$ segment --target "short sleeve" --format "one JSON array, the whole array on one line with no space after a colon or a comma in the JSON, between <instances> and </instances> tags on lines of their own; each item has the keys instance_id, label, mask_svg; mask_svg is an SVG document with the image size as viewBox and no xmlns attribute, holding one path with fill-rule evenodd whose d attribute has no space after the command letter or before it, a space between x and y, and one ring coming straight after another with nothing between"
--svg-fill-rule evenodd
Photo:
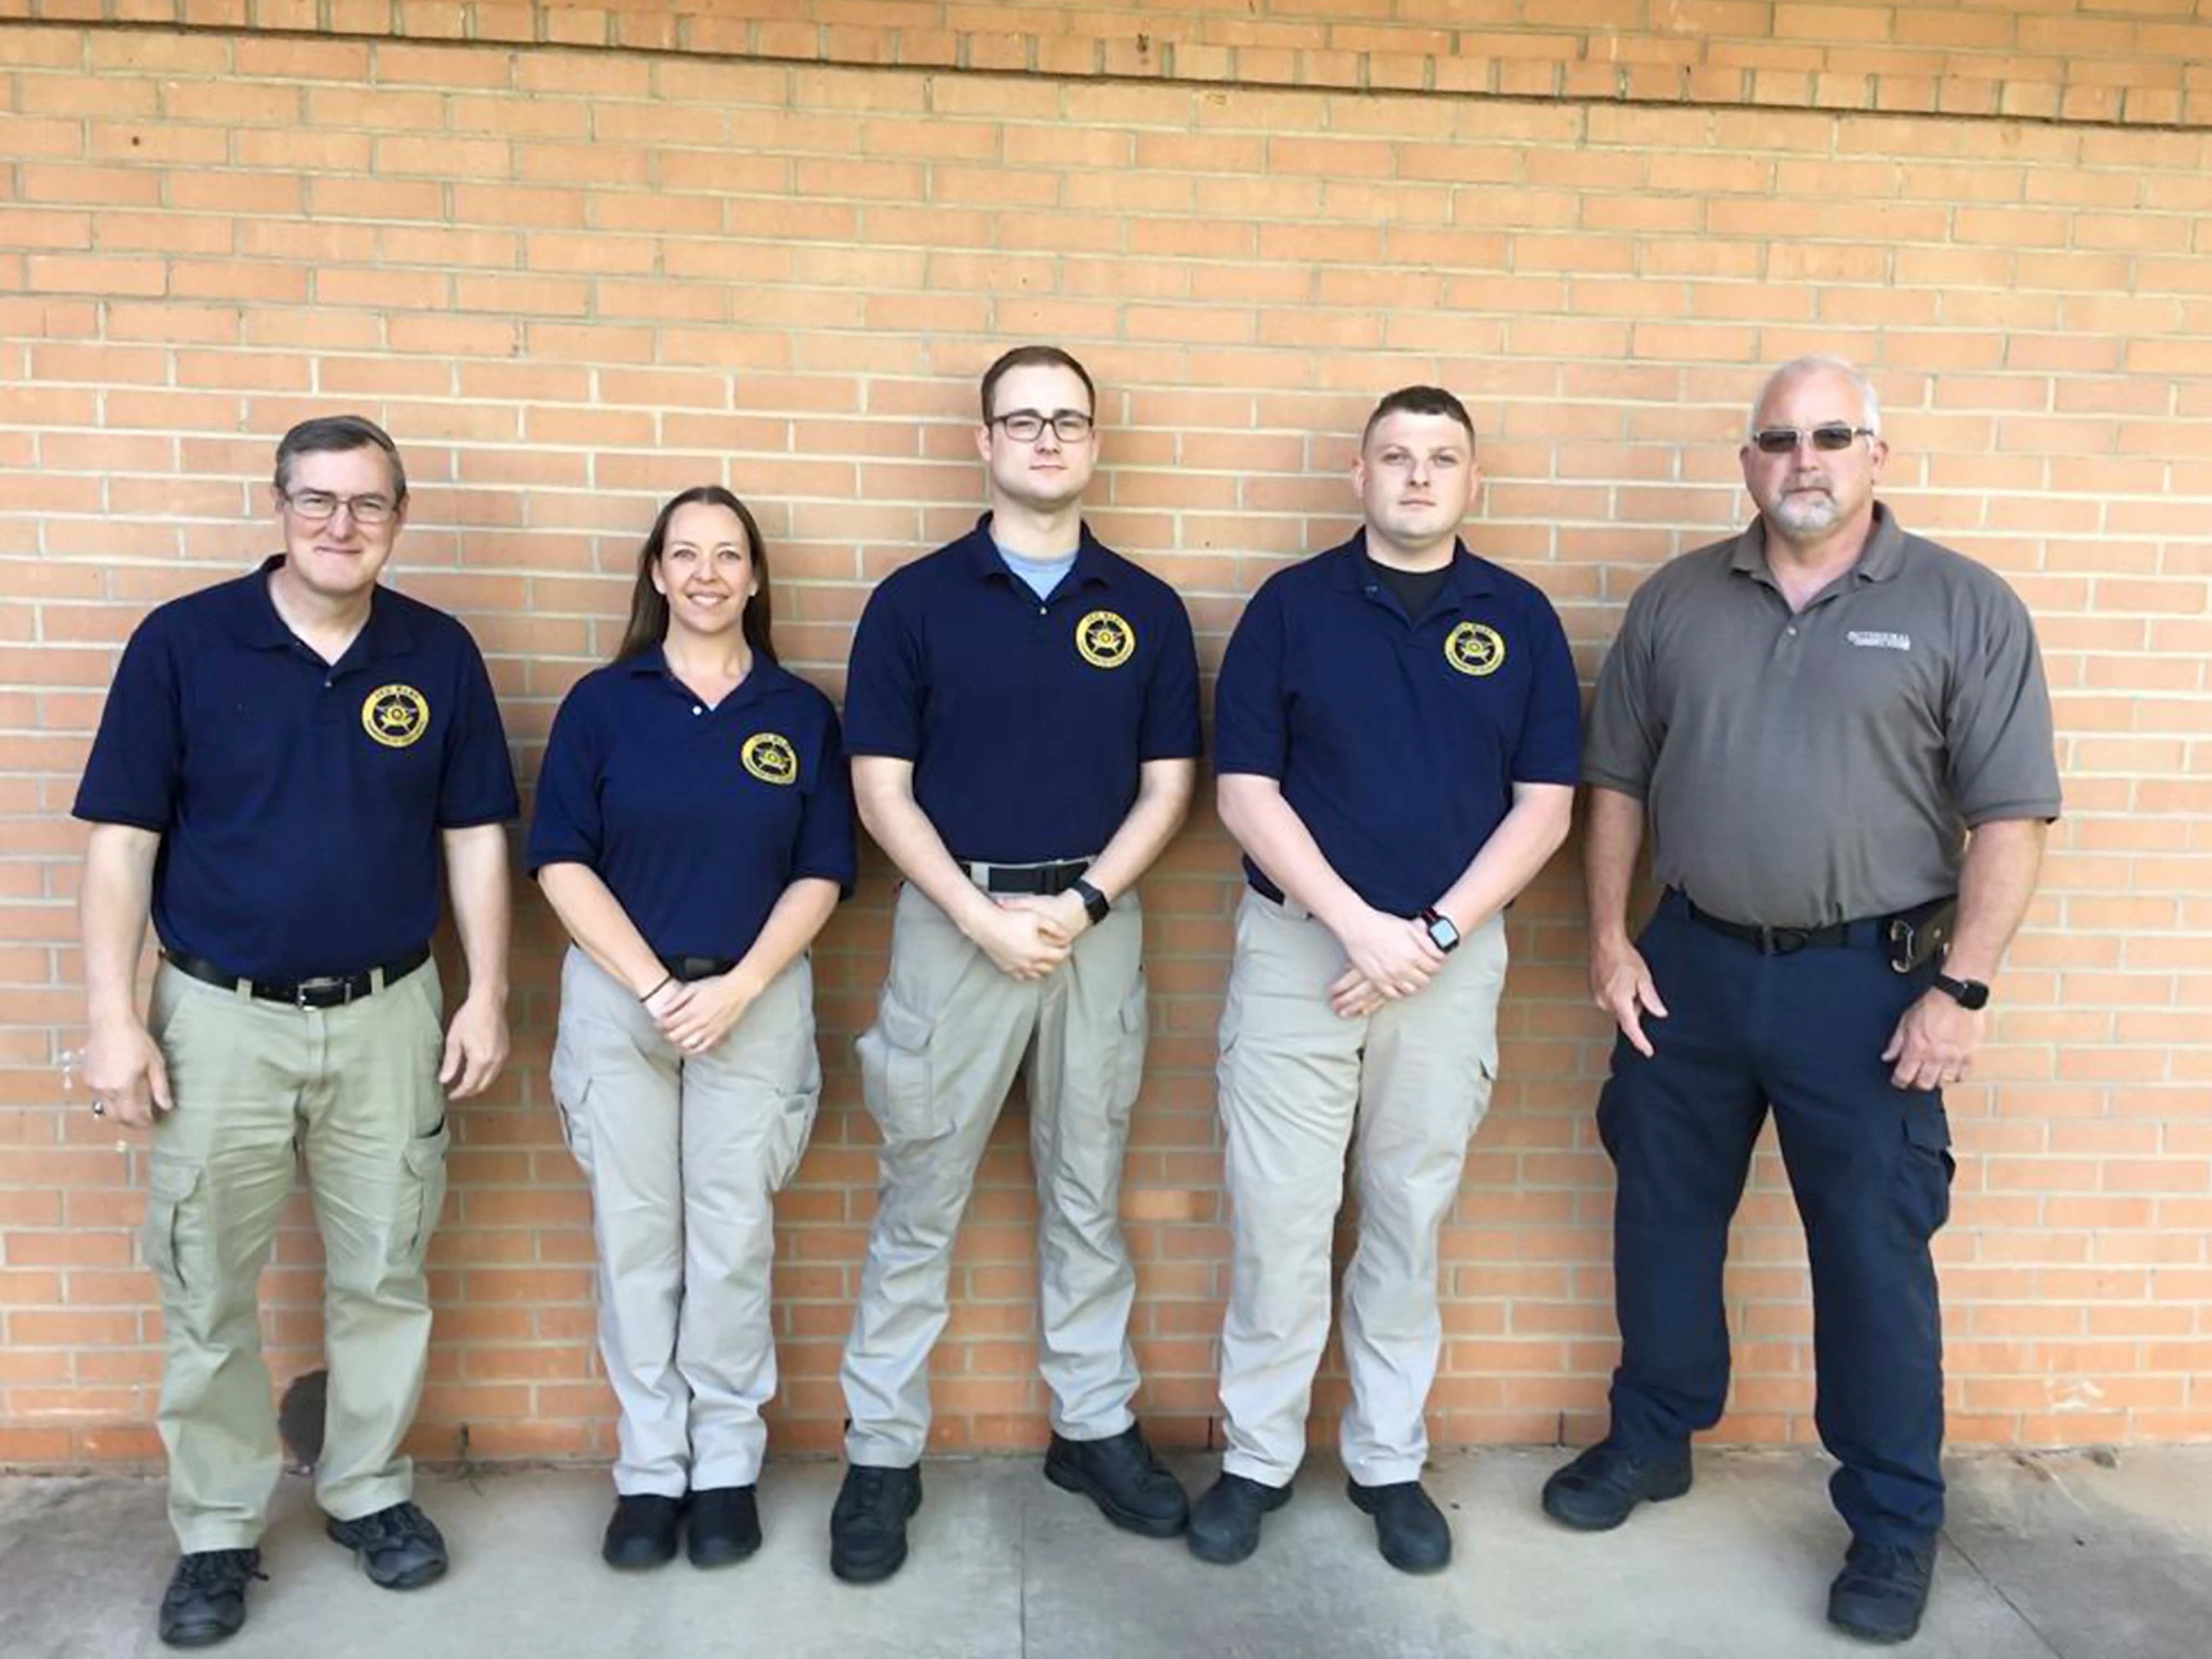
<instances>
[{"instance_id":1,"label":"short sleeve","mask_svg":"<svg viewBox=\"0 0 2212 1659\"><path fill-rule=\"evenodd\" d=\"M180 690L168 631L156 613L134 633L121 658L73 808L74 817L92 822L120 823L165 834L173 824L184 757Z\"/></svg>"},{"instance_id":2,"label":"short sleeve","mask_svg":"<svg viewBox=\"0 0 2212 1659\"><path fill-rule=\"evenodd\" d=\"M814 878L836 881L843 897L850 897L856 879L857 862L854 810L848 764L838 720L826 707L816 778L805 799L791 865L791 879Z\"/></svg>"},{"instance_id":3,"label":"short sleeve","mask_svg":"<svg viewBox=\"0 0 2212 1659\"><path fill-rule=\"evenodd\" d=\"M533 877L549 863L575 863L598 870L605 842L600 791L603 757L585 683L580 683L567 696L556 714L544 757L525 855L526 868Z\"/></svg>"},{"instance_id":4,"label":"short sleeve","mask_svg":"<svg viewBox=\"0 0 2212 1659\"><path fill-rule=\"evenodd\" d=\"M848 664L844 732L844 749L849 756L869 755L912 761L920 759L922 706L927 689L921 645L900 606L896 585L886 584L871 596L857 628Z\"/></svg>"},{"instance_id":5,"label":"short sleeve","mask_svg":"<svg viewBox=\"0 0 2212 1659\"><path fill-rule=\"evenodd\" d=\"M1657 761L1662 732L1656 703L1650 586L1632 599L1620 630L1600 671L1584 738L1582 777L1583 783L1644 799Z\"/></svg>"},{"instance_id":6,"label":"short sleeve","mask_svg":"<svg viewBox=\"0 0 2212 1659\"><path fill-rule=\"evenodd\" d=\"M1164 636L1153 655L1143 712L1139 751L1139 762L1194 757L1202 753L1198 672L1194 635L1187 611L1180 598L1169 589L1164 596L1160 628Z\"/></svg>"},{"instance_id":7,"label":"short sleeve","mask_svg":"<svg viewBox=\"0 0 2212 1659\"><path fill-rule=\"evenodd\" d=\"M1288 725L1284 693L1284 623L1278 576L1267 582L1246 608L1231 635L1216 688L1216 770L1218 775L1250 774L1281 780L1288 761Z\"/></svg>"},{"instance_id":8,"label":"short sleeve","mask_svg":"<svg viewBox=\"0 0 2212 1659\"><path fill-rule=\"evenodd\" d=\"M1510 775L1515 782L1575 785L1579 773L1580 716L1579 690L1570 648L1555 609L1539 595L1537 604L1540 645L1528 701L1513 753Z\"/></svg>"},{"instance_id":9,"label":"short sleeve","mask_svg":"<svg viewBox=\"0 0 2212 1659\"><path fill-rule=\"evenodd\" d=\"M510 822L520 816L520 801L501 715L483 658L471 637L455 623L462 659L455 678L457 705L453 735L446 752L439 795L438 827L442 830Z\"/></svg>"},{"instance_id":10,"label":"short sleeve","mask_svg":"<svg viewBox=\"0 0 2212 1659\"><path fill-rule=\"evenodd\" d=\"M2018 597L2007 589L1995 595L1979 617L1971 650L1954 665L1944 717L1949 761L1947 781L1958 811L1970 828L1987 822L2018 818L2055 819L2061 809L2061 788L2054 752L2053 718L2038 643L2030 617Z\"/></svg>"}]
</instances>

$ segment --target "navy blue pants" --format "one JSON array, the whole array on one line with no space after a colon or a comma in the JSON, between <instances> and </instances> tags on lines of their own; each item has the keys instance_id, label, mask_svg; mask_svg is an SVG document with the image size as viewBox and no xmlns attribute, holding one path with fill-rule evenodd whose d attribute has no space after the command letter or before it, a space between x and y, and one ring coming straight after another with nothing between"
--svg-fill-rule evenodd
<instances>
[{"instance_id":1,"label":"navy blue pants","mask_svg":"<svg viewBox=\"0 0 2212 1659\"><path fill-rule=\"evenodd\" d=\"M1723 1415L1731 1359L1722 1286L1729 1231L1769 1103L1807 1241L1814 1288L1818 1430L1839 1468L1831 1496L1856 1537L1882 1545L1928 1544L1942 1524L1942 1384L1938 1292L1929 1242L1948 1218L1952 1161L1941 1092L1895 1089L1881 1054L1904 1011L1928 988L1934 965L1900 976L1875 940L1774 956L1708 928L1670 891L1638 942L1669 1017L1644 1021L1656 1053L1648 1060L1620 1038L1597 1114L1601 1138L1618 1170L1614 1262L1622 1357L1611 1389L1612 1437L1637 1455L1674 1451Z\"/></svg>"}]
</instances>

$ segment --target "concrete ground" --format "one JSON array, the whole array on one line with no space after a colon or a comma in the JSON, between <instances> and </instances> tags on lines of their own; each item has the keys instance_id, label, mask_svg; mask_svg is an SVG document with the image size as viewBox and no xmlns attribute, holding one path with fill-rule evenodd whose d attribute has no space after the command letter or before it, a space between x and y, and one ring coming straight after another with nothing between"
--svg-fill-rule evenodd
<instances>
[{"instance_id":1,"label":"concrete ground","mask_svg":"<svg viewBox=\"0 0 2212 1659\"><path fill-rule=\"evenodd\" d=\"M708 1574L678 1562L641 1577L608 1572L594 1553L611 1497L603 1474L572 1470L495 1470L426 1478L420 1496L447 1534L456 1569L441 1585L404 1595L374 1589L322 1532L305 1481L284 1480L246 1630L223 1648L228 1659L563 1659L742 1656L993 1659L1451 1656L1453 1659L1719 1659L1865 1653L1823 1623L1825 1590L1846 1540L1825 1498L1823 1461L1803 1453L1700 1452L1695 1490L1608 1536L1575 1536L1543 1519L1536 1494L1559 1452L1488 1450L1441 1456L1430 1480L1457 1534L1455 1567L1430 1579L1397 1575L1373 1553L1371 1524L1346 1504L1337 1468L1316 1459L1250 1562L1230 1570L1200 1564L1181 1547L1115 1533L1082 1500L1048 1486L1035 1459L931 1462L908 1567L884 1586L849 1589L828 1573L825 1528L841 1470L827 1463L773 1464L763 1486L766 1546L752 1561ZM2212 1651L2212 1446L2124 1453L1962 1455L1952 1462L1952 1517L1916 1659L2203 1659ZM159 1652L152 1617L173 1557L159 1484L122 1477L0 1479L0 1652L11 1659L100 1659ZM1211 1477L1212 1459L1176 1460L1193 1486Z\"/></svg>"}]
</instances>

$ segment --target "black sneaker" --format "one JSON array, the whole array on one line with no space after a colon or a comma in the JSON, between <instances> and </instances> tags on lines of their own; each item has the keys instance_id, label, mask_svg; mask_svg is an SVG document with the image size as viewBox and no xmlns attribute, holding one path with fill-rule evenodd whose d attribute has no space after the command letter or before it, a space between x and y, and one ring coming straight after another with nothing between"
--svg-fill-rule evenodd
<instances>
[{"instance_id":1,"label":"black sneaker","mask_svg":"<svg viewBox=\"0 0 2212 1659\"><path fill-rule=\"evenodd\" d=\"M413 1502L404 1501L351 1521L331 1519L326 1522L326 1535L353 1553L372 1582L383 1588L404 1591L423 1587L443 1577L449 1565L445 1542L438 1528Z\"/></svg>"},{"instance_id":2,"label":"black sneaker","mask_svg":"<svg viewBox=\"0 0 2212 1659\"><path fill-rule=\"evenodd\" d=\"M1874 1643L1895 1644L1907 1641L1917 1633L1930 1593L1935 1561L1934 1547L1883 1546L1855 1540L1849 1548L1844 1566L1831 1585L1827 1614L1829 1621L1849 1634Z\"/></svg>"},{"instance_id":3,"label":"black sneaker","mask_svg":"<svg viewBox=\"0 0 2212 1659\"><path fill-rule=\"evenodd\" d=\"M1183 1533L1189 1521L1189 1502L1180 1483L1156 1458L1134 1423L1121 1434L1097 1441L1071 1441L1054 1433L1044 1462L1044 1476L1056 1486L1089 1497L1109 1522L1120 1528L1147 1536L1166 1538Z\"/></svg>"},{"instance_id":4,"label":"black sneaker","mask_svg":"<svg viewBox=\"0 0 2212 1659\"><path fill-rule=\"evenodd\" d=\"M1232 1565L1248 1559L1258 1547L1264 1515L1285 1504L1292 1496L1292 1486L1273 1487L1225 1471L1191 1510L1186 1543L1194 1555L1216 1565Z\"/></svg>"},{"instance_id":5,"label":"black sneaker","mask_svg":"<svg viewBox=\"0 0 2212 1659\"><path fill-rule=\"evenodd\" d=\"M604 1534L601 1553L605 1564L619 1571L641 1571L665 1565L677 1554L678 1526L684 1506L679 1499L662 1494L620 1494Z\"/></svg>"},{"instance_id":6,"label":"black sneaker","mask_svg":"<svg viewBox=\"0 0 2212 1659\"><path fill-rule=\"evenodd\" d=\"M762 1542L754 1485L692 1491L687 1501L684 1537L689 1560L695 1567L706 1568L732 1564L756 1553Z\"/></svg>"},{"instance_id":7,"label":"black sneaker","mask_svg":"<svg viewBox=\"0 0 2212 1659\"><path fill-rule=\"evenodd\" d=\"M1449 1565L1453 1543L1448 1521L1417 1480L1368 1486L1347 1480L1347 1494L1355 1506L1375 1519L1379 1553L1392 1567L1408 1573L1432 1573Z\"/></svg>"},{"instance_id":8,"label":"black sneaker","mask_svg":"<svg viewBox=\"0 0 2212 1659\"><path fill-rule=\"evenodd\" d=\"M187 1553L180 1556L165 1592L158 1613L157 1630L161 1643L174 1647L204 1647L218 1643L234 1634L246 1623L247 1585L252 1579L264 1579L258 1547Z\"/></svg>"},{"instance_id":9,"label":"black sneaker","mask_svg":"<svg viewBox=\"0 0 2212 1659\"><path fill-rule=\"evenodd\" d=\"M832 1574L847 1583L868 1583L883 1581L896 1572L907 1557L906 1522L921 1506L922 1488L918 1468L902 1469L856 1466L848 1468L830 1517Z\"/></svg>"},{"instance_id":10,"label":"black sneaker","mask_svg":"<svg viewBox=\"0 0 2212 1659\"><path fill-rule=\"evenodd\" d=\"M1605 1531L1619 1527L1641 1502L1665 1502L1686 1493L1692 1482L1691 1459L1686 1445L1670 1456L1648 1461L1638 1459L1609 1440L1590 1447L1547 1480L1542 1490L1542 1507L1553 1518L1578 1531Z\"/></svg>"}]
</instances>

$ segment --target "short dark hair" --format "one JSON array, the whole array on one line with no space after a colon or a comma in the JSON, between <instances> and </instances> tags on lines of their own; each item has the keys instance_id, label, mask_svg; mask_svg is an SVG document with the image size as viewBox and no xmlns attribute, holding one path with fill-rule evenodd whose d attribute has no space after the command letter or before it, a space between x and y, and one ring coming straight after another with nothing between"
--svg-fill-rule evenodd
<instances>
[{"instance_id":1,"label":"short dark hair","mask_svg":"<svg viewBox=\"0 0 2212 1659\"><path fill-rule=\"evenodd\" d=\"M376 448L384 453L391 473L396 502L407 499L408 489L404 466L393 439L380 427L363 416L348 414L310 419L296 424L285 434L276 451L273 483L278 494L288 493L292 463L300 455L314 453L343 453L365 448Z\"/></svg>"},{"instance_id":2,"label":"short dark hair","mask_svg":"<svg viewBox=\"0 0 2212 1659\"><path fill-rule=\"evenodd\" d=\"M753 514L740 498L721 485L702 485L686 489L670 499L660 509L640 550L629 620L613 660L625 661L663 643L670 621L667 599L653 586L652 569L665 549L671 521L677 511L687 505L703 502L729 509L739 520L749 542L749 552L757 581L757 590L745 602L741 615L742 635L757 655L772 664L777 660L772 641L772 599L767 549Z\"/></svg>"},{"instance_id":3,"label":"short dark hair","mask_svg":"<svg viewBox=\"0 0 2212 1659\"><path fill-rule=\"evenodd\" d=\"M1462 401L1447 389L1419 385L1402 387L1388 394L1379 401L1364 426L1360 446L1363 452L1376 425L1394 413L1449 416L1467 430L1471 450L1476 437L1470 416Z\"/></svg>"},{"instance_id":4,"label":"short dark hair","mask_svg":"<svg viewBox=\"0 0 2212 1659\"><path fill-rule=\"evenodd\" d=\"M987 424L993 419L995 388L1002 378L1014 368L1030 366L1055 367L1070 370L1082 381L1091 406L1089 412L1096 416L1097 395L1091 377L1075 357L1060 347L1032 343L1015 348L1001 355L984 373L980 386L981 418Z\"/></svg>"}]
</instances>

